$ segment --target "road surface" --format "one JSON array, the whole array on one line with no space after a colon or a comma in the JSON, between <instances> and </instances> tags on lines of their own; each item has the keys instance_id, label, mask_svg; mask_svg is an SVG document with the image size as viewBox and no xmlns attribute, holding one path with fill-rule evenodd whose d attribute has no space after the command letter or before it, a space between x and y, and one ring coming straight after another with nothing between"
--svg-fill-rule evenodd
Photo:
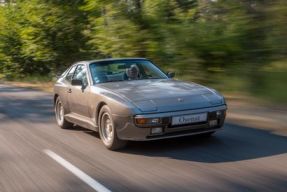
<instances>
[{"instance_id":1,"label":"road surface","mask_svg":"<svg viewBox=\"0 0 287 192\"><path fill-rule=\"evenodd\" d=\"M30 192L51 191L59 192L82 191L94 191L98 189L92 187L98 184L111 191L238 191L287 191L287 137L279 134L274 133L267 129L261 129L245 126L234 125L230 121L225 125L224 129L208 140L198 137L189 137L177 139L147 142L131 142L127 148L119 152L108 151L102 144L97 133L78 127L68 130L60 129L55 123L53 111L52 94L43 92L4 85L0 85L0 191ZM64 161L57 160L54 155Z\"/></svg>"}]
</instances>

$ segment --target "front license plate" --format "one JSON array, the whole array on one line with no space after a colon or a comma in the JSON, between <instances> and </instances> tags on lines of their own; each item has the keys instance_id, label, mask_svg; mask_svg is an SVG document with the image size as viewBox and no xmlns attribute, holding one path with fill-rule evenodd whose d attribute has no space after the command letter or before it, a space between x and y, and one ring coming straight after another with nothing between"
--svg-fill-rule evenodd
<instances>
[{"instance_id":1,"label":"front license plate","mask_svg":"<svg viewBox=\"0 0 287 192\"><path fill-rule=\"evenodd\" d=\"M190 124L194 123L203 122L207 120L207 113L200 113L202 114L197 114L185 115L172 117L172 125L177 125Z\"/></svg>"}]
</instances>

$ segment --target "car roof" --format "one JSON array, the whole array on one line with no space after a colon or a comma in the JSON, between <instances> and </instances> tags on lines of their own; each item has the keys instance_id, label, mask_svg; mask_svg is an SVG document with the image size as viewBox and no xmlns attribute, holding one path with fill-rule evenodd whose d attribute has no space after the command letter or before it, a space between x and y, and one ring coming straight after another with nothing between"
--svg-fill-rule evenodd
<instances>
[{"instance_id":1,"label":"car roof","mask_svg":"<svg viewBox=\"0 0 287 192\"><path fill-rule=\"evenodd\" d=\"M76 63L84 63L88 64L100 62L105 61L114 61L129 60L149 60L145 58L106 58L104 59L99 59L95 60L81 61Z\"/></svg>"}]
</instances>

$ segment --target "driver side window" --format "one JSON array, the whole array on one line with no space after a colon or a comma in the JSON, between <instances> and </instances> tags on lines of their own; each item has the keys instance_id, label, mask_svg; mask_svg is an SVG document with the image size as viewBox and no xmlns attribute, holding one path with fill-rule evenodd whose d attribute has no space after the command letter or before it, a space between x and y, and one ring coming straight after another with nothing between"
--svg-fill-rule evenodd
<instances>
[{"instance_id":1,"label":"driver side window","mask_svg":"<svg viewBox=\"0 0 287 192\"><path fill-rule=\"evenodd\" d=\"M74 74L73 79L80 80L83 82L83 86L87 86L88 85L87 72L85 65L78 65L76 69Z\"/></svg>"}]
</instances>

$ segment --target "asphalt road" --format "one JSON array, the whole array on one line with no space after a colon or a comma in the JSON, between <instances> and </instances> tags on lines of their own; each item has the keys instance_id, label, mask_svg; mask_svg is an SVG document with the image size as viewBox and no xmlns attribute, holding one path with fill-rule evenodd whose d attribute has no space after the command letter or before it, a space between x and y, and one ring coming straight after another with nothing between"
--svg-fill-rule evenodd
<instances>
[{"instance_id":1,"label":"asphalt road","mask_svg":"<svg viewBox=\"0 0 287 192\"><path fill-rule=\"evenodd\" d=\"M95 191L93 188L45 153L45 150L50 150L75 166L111 191L223 191L287 191L287 137L266 130L244 126L234 125L230 122L225 125L224 129L208 140L198 137L189 137L177 139L147 142L133 142L125 149L119 152L108 151L102 144L97 133L79 127L69 130L64 130L57 127L54 118L52 100L52 94L4 85L0 85L0 191L30 192L51 191L61 192L76 191Z\"/></svg>"}]
</instances>

